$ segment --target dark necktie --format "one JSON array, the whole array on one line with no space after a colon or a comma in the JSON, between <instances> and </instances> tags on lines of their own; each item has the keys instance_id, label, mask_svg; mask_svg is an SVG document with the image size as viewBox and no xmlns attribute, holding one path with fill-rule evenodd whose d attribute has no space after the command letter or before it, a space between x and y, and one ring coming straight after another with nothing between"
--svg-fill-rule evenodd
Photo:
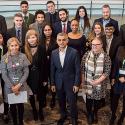
<instances>
[{"instance_id":1,"label":"dark necktie","mask_svg":"<svg viewBox=\"0 0 125 125\"><path fill-rule=\"evenodd\" d=\"M24 17L25 26L28 27L28 18L29 17L25 16Z\"/></svg>"},{"instance_id":2,"label":"dark necktie","mask_svg":"<svg viewBox=\"0 0 125 125\"><path fill-rule=\"evenodd\" d=\"M20 30L17 30L17 37L19 41L20 39Z\"/></svg>"}]
</instances>

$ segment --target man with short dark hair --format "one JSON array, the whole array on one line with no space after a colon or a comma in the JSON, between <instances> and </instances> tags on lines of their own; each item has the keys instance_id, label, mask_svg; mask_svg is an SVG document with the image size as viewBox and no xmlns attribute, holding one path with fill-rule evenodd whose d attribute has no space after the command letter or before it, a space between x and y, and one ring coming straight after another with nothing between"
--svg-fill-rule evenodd
<instances>
[{"instance_id":1,"label":"man with short dark hair","mask_svg":"<svg viewBox=\"0 0 125 125\"><path fill-rule=\"evenodd\" d=\"M23 26L23 17L21 13L16 13L14 16L13 23L14 21L14 26L12 28L8 29L7 33L7 37L8 39L12 37L14 37L18 38L19 42L20 42L21 48L22 49L25 43L25 36L27 31L26 27Z\"/></svg>"},{"instance_id":2,"label":"man with short dark hair","mask_svg":"<svg viewBox=\"0 0 125 125\"><path fill-rule=\"evenodd\" d=\"M59 21L58 14L58 13L55 8L55 3L52 1L47 1L47 5L46 3L47 9L47 13L45 14L45 18L46 22L52 25L53 26L55 22Z\"/></svg>"},{"instance_id":3,"label":"man with short dark hair","mask_svg":"<svg viewBox=\"0 0 125 125\"><path fill-rule=\"evenodd\" d=\"M117 36L118 36L119 32L119 30L118 21L115 20L111 18L111 10L109 5L108 4L104 4L106 5L103 5L102 10L102 17L98 19L95 20L94 23L96 22L100 22L103 26L105 30L105 25L108 23L112 23L114 26L114 33L113 34Z\"/></svg>"},{"instance_id":4,"label":"man with short dark hair","mask_svg":"<svg viewBox=\"0 0 125 125\"><path fill-rule=\"evenodd\" d=\"M21 1L20 6L23 17L24 22L23 22L26 28L29 28L29 25L33 23L34 23L35 20L34 15L28 12L29 6L28 2L24 0L25 1Z\"/></svg>"},{"instance_id":5,"label":"man with short dark hair","mask_svg":"<svg viewBox=\"0 0 125 125\"><path fill-rule=\"evenodd\" d=\"M43 35L42 32L43 26L46 24L45 19L45 15L44 11L40 10L37 10L35 13L35 22L28 27L31 29L37 30L36 31L38 34L40 43L42 40Z\"/></svg>"},{"instance_id":6,"label":"man with short dark hair","mask_svg":"<svg viewBox=\"0 0 125 125\"><path fill-rule=\"evenodd\" d=\"M57 44L60 47L52 52L51 61L51 88L53 92L57 92L59 103L61 116L59 120L58 121L57 125L63 125L67 117L66 104L66 100L67 100L70 107L71 118L72 120L72 125L78 125L77 120L78 116L77 105L77 94L80 83L80 59L77 51L74 49L67 46L68 42L68 37L66 33L59 33L57 36Z\"/></svg>"},{"instance_id":7,"label":"man with short dark hair","mask_svg":"<svg viewBox=\"0 0 125 125\"><path fill-rule=\"evenodd\" d=\"M69 17L67 9L61 8L63 9L60 9L58 10L58 14L60 21L56 22L54 25L54 33L56 37L57 35L57 34L62 32L67 33L71 32L70 23L69 19L68 21L68 15Z\"/></svg>"}]
</instances>

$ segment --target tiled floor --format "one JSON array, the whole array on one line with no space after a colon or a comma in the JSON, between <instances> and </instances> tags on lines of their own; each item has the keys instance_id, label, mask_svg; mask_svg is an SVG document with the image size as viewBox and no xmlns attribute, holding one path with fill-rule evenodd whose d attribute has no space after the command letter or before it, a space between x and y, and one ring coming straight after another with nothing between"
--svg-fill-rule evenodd
<instances>
[{"instance_id":1,"label":"tiled floor","mask_svg":"<svg viewBox=\"0 0 125 125\"><path fill-rule=\"evenodd\" d=\"M34 119L32 118L32 114L30 104L26 104L25 107L24 121L25 125L57 125L57 121L59 118L58 104L56 104L56 108L52 109L49 106L49 101L48 104L46 108L44 108L44 112L45 120L43 122L37 121L39 122L33 122L35 121L31 119ZM99 110L98 114L99 120L98 124L94 124L97 125L108 125L111 113L110 110L109 106L108 105L103 108ZM80 97L79 96L78 103L78 109L79 117L78 119L79 125L88 125L87 123L85 109L86 111L85 106L85 104L82 98ZM70 119L68 119L65 123L65 125L70 125ZM117 115L118 113L118 117L121 111L121 104L119 106L118 112ZM0 119L0 125L4 125L4 124L1 118ZM11 119L8 125L12 125ZM125 123L123 124L125 125Z\"/></svg>"}]
</instances>

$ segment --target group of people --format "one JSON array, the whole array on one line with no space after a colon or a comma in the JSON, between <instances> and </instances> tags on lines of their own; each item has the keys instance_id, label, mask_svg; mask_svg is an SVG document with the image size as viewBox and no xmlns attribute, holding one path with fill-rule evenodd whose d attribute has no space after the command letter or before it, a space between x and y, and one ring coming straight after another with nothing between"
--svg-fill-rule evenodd
<instances>
[{"instance_id":1,"label":"group of people","mask_svg":"<svg viewBox=\"0 0 125 125\"><path fill-rule=\"evenodd\" d=\"M118 103L121 93L123 96L123 108L122 113L118 121L117 125L123 125L123 121L125 116L125 23L119 28L118 21L111 18L111 10L109 5L103 5L102 10L102 17L95 20L92 26L88 17L86 8L83 6L78 7L75 17L69 22L69 17L68 10L64 8L57 10L55 8L55 3L52 1L47 1L47 7L48 11L46 13L42 10L37 10L34 15L28 12L29 5L27 1L21 1L20 6L21 12L15 14L13 19L14 23L13 28L7 29L5 18L0 14L0 58L1 62L0 69L1 83L4 106L3 120L8 124L8 111L10 110L13 122L13 125L24 125L23 119L24 109L24 104L20 103L8 104L8 95L12 93L18 96L23 91L27 91L27 96L32 107L33 117L35 121L39 120L44 121L44 116L43 109L47 104L46 96L48 92L48 86L50 86L52 98L50 105L52 109L55 105L56 97L57 94L60 111L60 118L57 122L57 125L63 125L67 117L67 103L69 107L72 125L78 125L77 95L81 86L86 94L86 99L87 121L89 125L91 125L98 122L98 111L100 108L102 103L104 104L108 90L110 87L111 117L109 121L109 125L114 125ZM38 108L37 110L36 102L38 102Z\"/></svg>"}]
</instances>

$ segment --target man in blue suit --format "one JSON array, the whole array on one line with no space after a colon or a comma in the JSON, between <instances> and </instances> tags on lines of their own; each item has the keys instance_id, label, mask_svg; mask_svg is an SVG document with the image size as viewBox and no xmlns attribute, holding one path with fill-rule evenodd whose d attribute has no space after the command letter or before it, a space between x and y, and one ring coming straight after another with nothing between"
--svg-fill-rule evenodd
<instances>
[{"instance_id":1,"label":"man in blue suit","mask_svg":"<svg viewBox=\"0 0 125 125\"><path fill-rule=\"evenodd\" d=\"M61 118L58 121L57 125L63 125L66 119L67 114L66 113L66 100L68 101L70 108L71 115L72 121L72 125L76 125L78 124L77 121L78 116L77 109L77 94L80 83L80 60L78 52L74 49L67 46L68 42L68 37L66 33L59 33L57 36L57 41L59 48L55 50L52 52L51 61L51 88L54 93L56 91L58 96L60 109L61 114Z\"/></svg>"},{"instance_id":2,"label":"man in blue suit","mask_svg":"<svg viewBox=\"0 0 125 125\"><path fill-rule=\"evenodd\" d=\"M56 22L54 25L54 35L57 36L57 34L62 32L67 33L71 32L70 23L70 21L68 21L68 13L67 9L61 8L63 9L59 9L58 12L59 20L61 21Z\"/></svg>"},{"instance_id":3,"label":"man in blue suit","mask_svg":"<svg viewBox=\"0 0 125 125\"><path fill-rule=\"evenodd\" d=\"M108 4L104 4L106 5L103 5L102 10L102 17L98 19L95 20L94 23L96 22L100 22L103 26L105 30L105 25L108 23L112 23L114 27L115 30L113 34L117 36L118 36L119 32L119 30L118 21L115 20L111 18L111 10L109 5Z\"/></svg>"}]
</instances>

